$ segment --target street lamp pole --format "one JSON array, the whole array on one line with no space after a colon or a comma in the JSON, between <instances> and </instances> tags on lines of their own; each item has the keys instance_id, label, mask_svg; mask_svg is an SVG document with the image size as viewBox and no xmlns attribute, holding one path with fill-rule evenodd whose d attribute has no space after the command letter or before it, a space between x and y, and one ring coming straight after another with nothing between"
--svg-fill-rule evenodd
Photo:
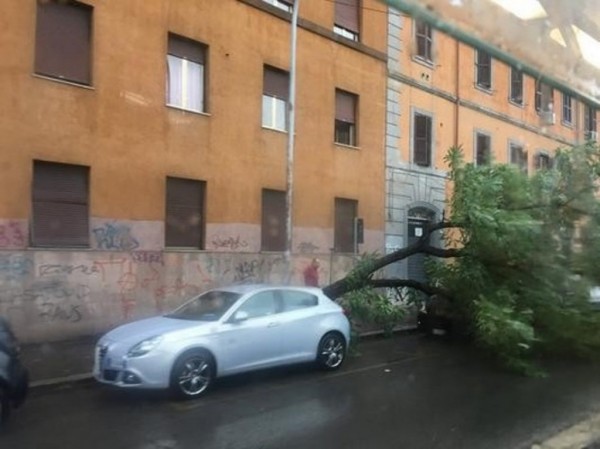
<instances>
[{"instance_id":1,"label":"street lamp pole","mask_svg":"<svg viewBox=\"0 0 600 449\"><path fill-rule=\"evenodd\" d=\"M294 185L293 180L294 153L295 135L295 110L296 88L296 48L299 8L300 0L295 0L293 6L291 26L290 61L289 95L287 111L288 135L286 150L287 155L286 174L286 241L285 256L287 261L290 262L293 246L293 222L292 218L293 214L293 189Z\"/></svg>"}]
</instances>

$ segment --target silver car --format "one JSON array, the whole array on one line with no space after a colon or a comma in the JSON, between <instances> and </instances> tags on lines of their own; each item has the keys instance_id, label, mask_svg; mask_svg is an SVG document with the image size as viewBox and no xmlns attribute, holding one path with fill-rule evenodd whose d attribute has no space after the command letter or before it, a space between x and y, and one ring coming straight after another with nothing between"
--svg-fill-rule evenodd
<instances>
[{"instance_id":1,"label":"silver car","mask_svg":"<svg viewBox=\"0 0 600 449\"><path fill-rule=\"evenodd\" d=\"M309 287L279 287L260 285L240 285L208 291L195 297L167 315L138 321L118 327L102 337L96 347L94 375L99 382L125 388L171 389L174 394L183 397L198 397L207 390L215 378L252 370L296 363L313 361L326 370L337 370L344 361L350 338L350 324L342 308L324 295L320 289Z\"/></svg>"}]
</instances>

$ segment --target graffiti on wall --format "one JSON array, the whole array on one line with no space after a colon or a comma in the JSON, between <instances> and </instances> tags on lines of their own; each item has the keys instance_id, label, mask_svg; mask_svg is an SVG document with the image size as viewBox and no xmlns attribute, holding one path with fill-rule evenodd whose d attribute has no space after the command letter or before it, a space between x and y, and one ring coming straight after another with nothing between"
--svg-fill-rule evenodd
<instances>
[{"instance_id":1,"label":"graffiti on wall","mask_svg":"<svg viewBox=\"0 0 600 449\"><path fill-rule=\"evenodd\" d=\"M134 250L140 246L139 241L133 236L129 226L122 224L105 223L105 224L92 230L93 235L95 239L97 248L105 250L130 251Z\"/></svg>"},{"instance_id":2,"label":"graffiti on wall","mask_svg":"<svg viewBox=\"0 0 600 449\"><path fill-rule=\"evenodd\" d=\"M26 288L16 287L0 290L0 304L5 307L9 315L17 312L24 312L33 308L38 318L44 322L57 322L78 323L84 318L85 310L89 303L90 287L83 284L70 285L61 281L52 280L48 281L44 280L35 282Z\"/></svg>"},{"instance_id":3,"label":"graffiti on wall","mask_svg":"<svg viewBox=\"0 0 600 449\"><path fill-rule=\"evenodd\" d=\"M27 240L26 233L21 222L13 220L9 220L3 223L0 223L0 248L24 248L27 244Z\"/></svg>"},{"instance_id":4,"label":"graffiti on wall","mask_svg":"<svg viewBox=\"0 0 600 449\"><path fill-rule=\"evenodd\" d=\"M299 243L298 247L298 251L301 253L306 254L313 254L321 248L312 242L302 241L304 242Z\"/></svg>"},{"instance_id":5,"label":"graffiti on wall","mask_svg":"<svg viewBox=\"0 0 600 449\"><path fill-rule=\"evenodd\" d=\"M194 295L215 287L236 283L289 282L302 283L302 271L311 256L295 257L289 261L282 255L215 253L187 253L135 250L126 252L9 252L0 253L0 313L13 321L24 337L30 332L37 338L41 335L56 335L63 330L72 329L70 335L83 335L126 321L162 313L176 307ZM341 259L335 263L341 267L336 276L347 268Z\"/></svg>"},{"instance_id":6,"label":"graffiti on wall","mask_svg":"<svg viewBox=\"0 0 600 449\"><path fill-rule=\"evenodd\" d=\"M234 237L232 236L225 237L219 236L213 236L212 241L214 248L218 249L231 250L231 251L243 249L249 246L248 242L245 240L243 240L239 235Z\"/></svg>"},{"instance_id":7,"label":"graffiti on wall","mask_svg":"<svg viewBox=\"0 0 600 449\"><path fill-rule=\"evenodd\" d=\"M20 254L0 254L0 280L6 281L9 280L18 280L30 274L33 269L33 261L24 255Z\"/></svg>"}]
</instances>

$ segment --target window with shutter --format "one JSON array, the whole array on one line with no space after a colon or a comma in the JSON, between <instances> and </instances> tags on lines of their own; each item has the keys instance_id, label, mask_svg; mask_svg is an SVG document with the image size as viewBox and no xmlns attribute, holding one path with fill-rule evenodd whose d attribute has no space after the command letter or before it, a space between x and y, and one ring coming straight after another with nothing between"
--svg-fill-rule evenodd
<instances>
[{"instance_id":1,"label":"window with shutter","mask_svg":"<svg viewBox=\"0 0 600 449\"><path fill-rule=\"evenodd\" d=\"M553 88L550 86L536 79L535 104L535 108L537 112L547 111L551 111L553 108Z\"/></svg>"},{"instance_id":2,"label":"window with shutter","mask_svg":"<svg viewBox=\"0 0 600 449\"><path fill-rule=\"evenodd\" d=\"M573 102L572 98L568 93L563 93L562 96L563 103L562 106L562 120L563 124L569 125L573 124L572 102Z\"/></svg>"},{"instance_id":3,"label":"window with shutter","mask_svg":"<svg viewBox=\"0 0 600 449\"><path fill-rule=\"evenodd\" d=\"M476 50L476 85L484 89L490 90L492 86L492 59L490 54L484 51L480 50Z\"/></svg>"},{"instance_id":4,"label":"window with shutter","mask_svg":"<svg viewBox=\"0 0 600 449\"><path fill-rule=\"evenodd\" d=\"M336 252L351 253L355 252L355 234L354 222L357 215L358 201L354 200L339 198L335 198L335 213L334 236L334 248Z\"/></svg>"},{"instance_id":5,"label":"window with shutter","mask_svg":"<svg viewBox=\"0 0 600 449\"><path fill-rule=\"evenodd\" d=\"M432 120L430 116L419 113L414 113L413 122L413 162L418 165L427 167L431 165L432 134Z\"/></svg>"},{"instance_id":6,"label":"window with shutter","mask_svg":"<svg viewBox=\"0 0 600 449\"><path fill-rule=\"evenodd\" d=\"M50 0L37 3L35 62L34 67L35 73L63 80L86 85L91 85L91 39L92 7L72 1L65 1Z\"/></svg>"},{"instance_id":7,"label":"window with shutter","mask_svg":"<svg viewBox=\"0 0 600 449\"><path fill-rule=\"evenodd\" d=\"M198 42L169 33L168 43L167 66L167 105L196 112L206 112L205 90L206 62L206 46Z\"/></svg>"},{"instance_id":8,"label":"window with shutter","mask_svg":"<svg viewBox=\"0 0 600 449\"><path fill-rule=\"evenodd\" d=\"M476 165L487 165L491 163L491 138L489 135L477 132L476 135Z\"/></svg>"},{"instance_id":9,"label":"window with shutter","mask_svg":"<svg viewBox=\"0 0 600 449\"><path fill-rule=\"evenodd\" d=\"M262 121L262 127L283 131L287 131L287 116L286 112L289 93L289 76L287 72L265 65L263 73Z\"/></svg>"},{"instance_id":10,"label":"window with shutter","mask_svg":"<svg viewBox=\"0 0 600 449\"><path fill-rule=\"evenodd\" d=\"M358 101L358 97L356 95L340 90L336 89L336 108L334 128L334 140L337 143L353 146L357 146L356 131L356 110Z\"/></svg>"},{"instance_id":11,"label":"window with shutter","mask_svg":"<svg viewBox=\"0 0 600 449\"><path fill-rule=\"evenodd\" d=\"M168 177L166 187L166 208L165 231L165 247L178 247L204 249L205 207L205 198L206 182L197 180Z\"/></svg>"},{"instance_id":12,"label":"window with shutter","mask_svg":"<svg viewBox=\"0 0 600 449\"><path fill-rule=\"evenodd\" d=\"M586 139L591 140L597 140L596 131L597 133L596 109L593 107L586 104L584 106L584 134Z\"/></svg>"},{"instance_id":13,"label":"window with shutter","mask_svg":"<svg viewBox=\"0 0 600 449\"><path fill-rule=\"evenodd\" d=\"M523 104L523 72L511 66L511 74L510 97L510 101L516 104L521 105Z\"/></svg>"},{"instance_id":14,"label":"window with shutter","mask_svg":"<svg viewBox=\"0 0 600 449\"><path fill-rule=\"evenodd\" d=\"M528 171L528 156L522 145L517 143L511 142L509 146L510 150L510 163L515 165L519 168L525 173L529 172Z\"/></svg>"},{"instance_id":15,"label":"window with shutter","mask_svg":"<svg viewBox=\"0 0 600 449\"><path fill-rule=\"evenodd\" d=\"M287 238L286 225L286 192L267 189L263 189L262 194L262 213L261 236L261 251L285 251Z\"/></svg>"},{"instance_id":16,"label":"window with shutter","mask_svg":"<svg viewBox=\"0 0 600 449\"><path fill-rule=\"evenodd\" d=\"M358 41L359 39L359 24L360 4L360 0L337 0L334 2L335 6L334 33L351 40Z\"/></svg>"},{"instance_id":17,"label":"window with shutter","mask_svg":"<svg viewBox=\"0 0 600 449\"><path fill-rule=\"evenodd\" d=\"M82 247L89 246L89 168L84 166L63 164L41 161L34 161L32 195L32 218L31 235L32 245L38 247Z\"/></svg>"},{"instance_id":18,"label":"window with shutter","mask_svg":"<svg viewBox=\"0 0 600 449\"><path fill-rule=\"evenodd\" d=\"M431 25L423 21L419 20L415 20L415 28L416 50L416 56L428 62L432 62L432 45L433 41L432 36L432 30Z\"/></svg>"}]
</instances>

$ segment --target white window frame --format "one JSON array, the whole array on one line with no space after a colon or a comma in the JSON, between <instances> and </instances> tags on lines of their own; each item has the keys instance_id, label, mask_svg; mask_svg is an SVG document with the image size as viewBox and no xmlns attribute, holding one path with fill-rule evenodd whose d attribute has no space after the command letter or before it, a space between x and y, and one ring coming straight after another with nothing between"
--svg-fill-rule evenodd
<instances>
[{"instance_id":1,"label":"white window frame","mask_svg":"<svg viewBox=\"0 0 600 449\"><path fill-rule=\"evenodd\" d=\"M263 0L264 2L269 4L281 10L290 13L294 12L293 11L293 6L290 4L286 2L278 0Z\"/></svg>"},{"instance_id":2,"label":"white window frame","mask_svg":"<svg viewBox=\"0 0 600 449\"><path fill-rule=\"evenodd\" d=\"M168 72L167 79L168 86L167 99L167 106L199 113L206 113L205 100L205 83L206 69L205 65L185 59L168 53L167 58L167 68ZM175 61L181 62L181 96L173 101L171 71L170 64ZM190 104L194 101L190 96L191 85L194 81L191 74L191 66L194 65L200 67L199 75L197 80L200 84L199 92L200 96L199 102L200 108L195 108Z\"/></svg>"},{"instance_id":3,"label":"white window frame","mask_svg":"<svg viewBox=\"0 0 600 449\"><path fill-rule=\"evenodd\" d=\"M287 101L277 97L265 94L262 94L262 127L283 132L288 132L287 114ZM283 120L283 126L279 126L277 118L278 106L282 108Z\"/></svg>"}]
</instances>

